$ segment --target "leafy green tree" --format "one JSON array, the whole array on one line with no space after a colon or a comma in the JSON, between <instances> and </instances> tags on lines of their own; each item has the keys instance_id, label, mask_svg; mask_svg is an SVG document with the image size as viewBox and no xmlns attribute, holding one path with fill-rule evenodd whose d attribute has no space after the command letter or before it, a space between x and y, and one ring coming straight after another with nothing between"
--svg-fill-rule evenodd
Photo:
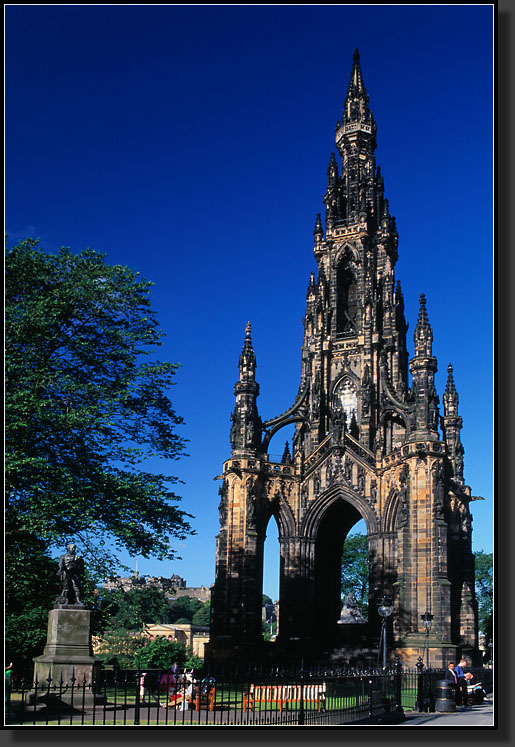
<instances>
[{"instance_id":1,"label":"leafy green tree","mask_svg":"<svg viewBox=\"0 0 515 747\"><path fill-rule=\"evenodd\" d=\"M204 660L196 655L190 652L188 657L184 663L184 668L189 670L193 669L198 670L202 669L204 665Z\"/></svg>"},{"instance_id":2,"label":"leafy green tree","mask_svg":"<svg viewBox=\"0 0 515 747\"><path fill-rule=\"evenodd\" d=\"M485 636L485 641L487 645L491 642L493 629L493 557L492 552L488 554L481 550L474 553L475 565L475 591L478 604L478 617L479 629Z\"/></svg>"},{"instance_id":3,"label":"leafy green tree","mask_svg":"<svg viewBox=\"0 0 515 747\"><path fill-rule=\"evenodd\" d=\"M198 612L202 607L202 603L197 599L192 597L184 596L173 600L170 611L170 622L173 623L178 622L181 620L191 623L196 612Z\"/></svg>"},{"instance_id":4,"label":"leafy green tree","mask_svg":"<svg viewBox=\"0 0 515 747\"><path fill-rule=\"evenodd\" d=\"M263 593L262 596L262 606L264 606L268 604L273 604L271 597Z\"/></svg>"},{"instance_id":5,"label":"leafy green tree","mask_svg":"<svg viewBox=\"0 0 515 747\"><path fill-rule=\"evenodd\" d=\"M104 632L95 642L95 655L103 660L104 665L111 665L115 664L121 668L132 668L134 664L136 653L148 643L148 639L143 635L141 631L128 631L124 629L111 629Z\"/></svg>"},{"instance_id":6,"label":"leafy green tree","mask_svg":"<svg viewBox=\"0 0 515 747\"><path fill-rule=\"evenodd\" d=\"M74 256L66 247L55 254L44 253L31 238L6 251L5 303L6 360L5 429L6 450L5 469L7 543L15 543L27 533L51 546L63 546L72 539L81 550L89 567L104 579L116 564L109 547L127 550L130 554L169 560L175 555L170 538L183 538L192 532L185 513L175 505L179 499L172 489L178 478L144 470L151 458L174 460L184 453L184 441L175 430L184 421L175 413L168 395L178 365L154 360L153 356L162 338L149 298L151 284L127 267L106 264L105 256L89 249Z\"/></svg>"},{"instance_id":7,"label":"leafy green tree","mask_svg":"<svg viewBox=\"0 0 515 747\"><path fill-rule=\"evenodd\" d=\"M368 611L369 575L369 553L367 536L360 533L347 537L344 543L341 561L341 588L342 598L352 593L356 602L360 604L366 618Z\"/></svg>"},{"instance_id":8,"label":"leafy green tree","mask_svg":"<svg viewBox=\"0 0 515 747\"><path fill-rule=\"evenodd\" d=\"M208 600L195 612L192 618L192 623L196 625L206 626L210 626L210 616L211 604L209 600Z\"/></svg>"},{"instance_id":9,"label":"leafy green tree","mask_svg":"<svg viewBox=\"0 0 515 747\"><path fill-rule=\"evenodd\" d=\"M117 628L127 630L140 630L145 623L168 623L170 616L170 607L163 591L155 586L144 584L127 590L119 589L99 589L100 605L103 614L102 621L107 624L107 628Z\"/></svg>"},{"instance_id":10,"label":"leafy green tree","mask_svg":"<svg viewBox=\"0 0 515 747\"><path fill-rule=\"evenodd\" d=\"M176 641L171 641L163 636L159 636L149 641L145 645L137 650L134 656L133 662L133 666L143 669L148 668L171 669L175 662L181 667L183 667L187 657L187 651L184 643Z\"/></svg>"}]
</instances>

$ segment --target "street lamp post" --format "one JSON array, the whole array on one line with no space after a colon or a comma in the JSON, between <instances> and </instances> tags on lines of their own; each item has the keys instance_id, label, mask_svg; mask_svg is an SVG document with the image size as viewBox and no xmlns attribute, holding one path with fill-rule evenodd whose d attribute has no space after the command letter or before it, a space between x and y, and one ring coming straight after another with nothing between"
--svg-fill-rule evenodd
<instances>
[{"instance_id":1,"label":"street lamp post","mask_svg":"<svg viewBox=\"0 0 515 747\"><path fill-rule=\"evenodd\" d=\"M429 669L429 635L432 625L432 621L434 616L427 610L421 617L425 629L425 633L426 639L425 638L426 658L426 668Z\"/></svg>"},{"instance_id":2,"label":"street lamp post","mask_svg":"<svg viewBox=\"0 0 515 747\"><path fill-rule=\"evenodd\" d=\"M388 617L393 613L393 603L387 596L383 596L379 604L378 612L382 619L380 638L380 644L378 654L378 665L379 665L381 653L382 648L383 660L383 669L386 669L387 655L386 624Z\"/></svg>"}]
</instances>

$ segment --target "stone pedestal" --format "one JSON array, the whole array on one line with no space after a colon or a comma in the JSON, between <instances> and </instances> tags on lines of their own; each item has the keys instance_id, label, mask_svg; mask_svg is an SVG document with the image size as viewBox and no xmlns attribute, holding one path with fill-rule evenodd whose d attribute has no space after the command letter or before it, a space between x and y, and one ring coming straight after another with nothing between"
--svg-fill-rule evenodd
<instances>
[{"instance_id":1,"label":"stone pedestal","mask_svg":"<svg viewBox=\"0 0 515 747\"><path fill-rule=\"evenodd\" d=\"M79 605L63 605L50 611L48 617L47 641L43 655L34 658L35 666L34 679L38 681L38 690L28 693L27 703L42 702L49 704L48 701L59 700L64 703L69 703L72 689L74 694L74 702L89 704L94 700L92 686L94 666L98 666L98 661L93 655L90 632L90 611ZM48 677L52 678L48 689ZM87 686L84 692L83 686L84 680Z\"/></svg>"}]
</instances>

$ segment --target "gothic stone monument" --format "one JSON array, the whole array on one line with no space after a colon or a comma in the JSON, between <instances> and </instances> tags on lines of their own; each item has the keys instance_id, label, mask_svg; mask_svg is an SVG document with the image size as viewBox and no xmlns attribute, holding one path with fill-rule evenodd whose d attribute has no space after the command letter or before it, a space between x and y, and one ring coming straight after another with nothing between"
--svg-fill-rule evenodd
<instances>
[{"instance_id":1,"label":"gothic stone monument","mask_svg":"<svg viewBox=\"0 0 515 747\"><path fill-rule=\"evenodd\" d=\"M81 601L81 590L84 567L83 559L77 555L75 544L68 544L66 553L60 556L58 574L63 586L61 592L48 616L47 640L43 655L35 658L35 678L38 682L38 701L46 700L45 690L48 686L48 678L51 677L51 691L56 688L61 690L62 698L66 702L73 678L75 678L75 687L81 687L84 680L88 686L92 683L94 666L97 661L93 655L90 630L90 612ZM33 702L35 695L33 690L29 695L28 702ZM86 690L86 701L91 700L92 694ZM82 702L82 691L79 700ZM79 699L76 693L75 700ZM62 687L58 688L61 681ZM57 697L55 692L52 697Z\"/></svg>"},{"instance_id":2,"label":"gothic stone monument","mask_svg":"<svg viewBox=\"0 0 515 747\"><path fill-rule=\"evenodd\" d=\"M458 413L458 396L450 364L441 415L434 379L438 364L432 350L433 336L423 293L413 337L414 353L409 360L402 290L394 274L399 236L386 198L380 167L375 165L376 125L363 82L359 56L356 50L342 117L336 127L336 147L342 160L340 167L334 152L329 160L325 210L325 231L319 214L314 229L314 253L318 266L317 278L312 272L307 291L299 391L292 405L280 415L262 422L256 405L260 387L255 378L256 362L249 323L240 359L230 434L232 452L223 469L220 497L220 531L217 538L216 578L212 594L211 641L206 655L213 660L262 655L261 614L263 551L267 524L273 516L278 525L280 549L280 623L276 649L285 655L297 651L358 664L356 630L361 629L362 660L371 662L376 654L381 621L376 609L383 594L393 598L394 610L389 622L389 646L409 665L424 651L425 635L421 617L428 610L434 615L429 641L432 666L443 665L460 653L478 662L477 618L469 504L474 498L463 477L462 419ZM341 610L340 561L343 544L350 530L361 518L365 520L369 549L369 620L363 625L338 625ZM287 447L281 462L272 461L267 454L270 440L280 428L295 423L292 451ZM344 632L353 631L354 640L345 639Z\"/></svg>"}]
</instances>

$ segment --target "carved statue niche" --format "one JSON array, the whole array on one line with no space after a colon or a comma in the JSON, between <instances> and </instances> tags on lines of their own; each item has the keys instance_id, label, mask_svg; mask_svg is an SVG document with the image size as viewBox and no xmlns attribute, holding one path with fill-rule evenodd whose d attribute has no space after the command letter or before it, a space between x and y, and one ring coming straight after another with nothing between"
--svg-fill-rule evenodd
<instances>
[{"instance_id":1,"label":"carved statue niche","mask_svg":"<svg viewBox=\"0 0 515 747\"><path fill-rule=\"evenodd\" d=\"M370 415L370 408L372 400L373 392L373 385L370 379L370 373L368 363L365 367L362 394L362 416L367 417Z\"/></svg>"},{"instance_id":2,"label":"carved statue niche","mask_svg":"<svg viewBox=\"0 0 515 747\"><path fill-rule=\"evenodd\" d=\"M224 529L225 527L227 516L226 498L227 494L227 485L225 479L222 485L219 490L220 502L218 507L220 528Z\"/></svg>"},{"instance_id":3,"label":"carved statue niche","mask_svg":"<svg viewBox=\"0 0 515 747\"><path fill-rule=\"evenodd\" d=\"M243 447L246 448L258 448L260 443L260 435L262 423L260 418L256 414L248 413L245 422L245 435Z\"/></svg>"},{"instance_id":4,"label":"carved statue niche","mask_svg":"<svg viewBox=\"0 0 515 747\"><path fill-rule=\"evenodd\" d=\"M346 458L345 460L344 469L344 474L345 478L349 484L352 484L352 473L353 463L350 459Z\"/></svg>"},{"instance_id":5,"label":"carved statue niche","mask_svg":"<svg viewBox=\"0 0 515 747\"><path fill-rule=\"evenodd\" d=\"M376 454L376 457L381 458L384 452L384 439L382 433L382 428L378 428L375 435L374 444L374 450Z\"/></svg>"},{"instance_id":6,"label":"carved statue niche","mask_svg":"<svg viewBox=\"0 0 515 747\"><path fill-rule=\"evenodd\" d=\"M233 450L239 446L238 441L238 435L237 414L235 410L230 417L231 422L230 435L230 443Z\"/></svg>"},{"instance_id":7,"label":"carved statue niche","mask_svg":"<svg viewBox=\"0 0 515 747\"><path fill-rule=\"evenodd\" d=\"M454 466L455 476L459 481L463 482L463 474L464 462L463 458L464 452L464 448L458 435L456 439L454 451Z\"/></svg>"},{"instance_id":8,"label":"carved statue niche","mask_svg":"<svg viewBox=\"0 0 515 747\"><path fill-rule=\"evenodd\" d=\"M365 472L362 466L360 465L358 466L357 483L357 488L358 492L364 495L365 491Z\"/></svg>"},{"instance_id":9,"label":"carved statue niche","mask_svg":"<svg viewBox=\"0 0 515 747\"><path fill-rule=\"evenodd\" d=\"M249 480L247 484L247 493L246 514L247 528L251 529L255 529L256 525L256 512L257 494L255 485L255 481Z\"/></svg>"},{"instance_id":10,"label":"carved statue niche","mask_svg":"<svg viewBox=\"0 0 515 747\"><path fill-rule=\"evenodd\" d=\"M407 486L409 471L407 465L404 465L399 475L399 490L398 494L399 508L399 527L403 527L407 525L408 519L408 484Z\"/></svg>"},{"instance_id":11,"label":"carved statue niche","mask_svg":"<svg viewBox=\"0 0 515 747\"><path fill-rule=\"evenodd\" d=\"M325 475L325 485L326 487L330 485L333 479L334 473L333 475L334 467L333 463L330 459L327 464Z\"/></svg>"},{"instance_id":12,"label":"carved statue niche","mask_svg":"<svg viewBox=\"0 0 515 747\"><path fill-rule=\"evenodd\" d=\"M429 393L429 421L432 426L436 429L438 422L438 410L439 398L433 385Z\"/></svg>"},{"instance_id":13,"label":"carved statue niche","mask_svg":"<svg viewBox=\"0 0 515 747\"><path fill-rule=\"evenodd\" d=\"M433 478L434 482L434 514L435 520L440 520L444 518L444 499L445 495L444 472L441 465L435 465Z\"/></svg>"},{"instance_id":14,"label":"carved statue niche","mask_svg":"<svg viewBox=\"0 0 515 747\"><path fill-rule=\"evenodd\" d=\"M252 416L249 416L246 423L246 427L245 446L251 446L253 442L254 438L254 430L255 428Z\"/></svg>"},{"instance_id":15,"label":"carved statue niche","mask_svg":"<svg viewBox=\"0 0 515 747\"><path fill-rule=\"evenodd\" d=\"M316 371L312 387L311 396L311 413L313 419L317 419L320 413L320 375L319 371Z\"/></svg>"},{"instance_id":16,"label":"carved statue niche","mask_svg":"<svg viewBox=\"0 0 515 747\"><path fill-rule=\"evenodd\" d=\"M339 444L343 443L346 424L346 415L344 409L337 403L333 409L332 428L332 440L334 444Z\"/></svg>"},{"instance_id":17,"label":"carved statue niche","mask_svg":"<svg viewBox=\"0 0 515 747\"><path fill-rule=\"evenodd\" d=\"M459 505L460 526L461 534L466 538L470 537L471 527L471 518L470 513L468 508L464 502L460 502Z\"/></svg>"}]
</instances>

